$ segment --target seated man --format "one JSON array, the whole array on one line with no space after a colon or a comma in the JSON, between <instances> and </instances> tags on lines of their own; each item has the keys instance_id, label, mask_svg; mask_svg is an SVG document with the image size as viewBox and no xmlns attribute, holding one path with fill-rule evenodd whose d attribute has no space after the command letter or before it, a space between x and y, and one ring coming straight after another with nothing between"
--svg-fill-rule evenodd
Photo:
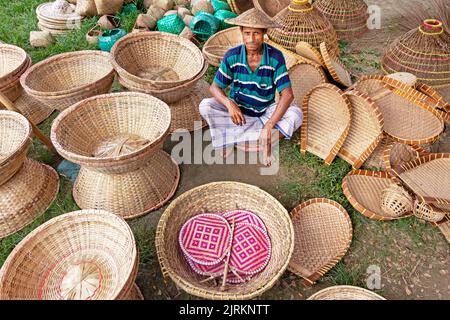
<instances>
[{"instance_id":1,"label":"seated man","mask_svg":"<svg viewBox=\"0 0 450 320\"><path fill-rule=\"evenodd\" d=\"M230 49L225 55L218 71L210 88L213 98L204 99L200 105L200 112L203 118L208 122L211 132L213 148L218 149L224 149L224 156L228 155L236 143L259 143L263 151L265 165L270 165L272 139L272 131L289 139L300 126L303 120L303 114L299 107L292 104L294 98L289 77L282 52L264 42L264 36L267 28L279 27L257 9L251 9L236 18L226 20L227 23L240 26L244 44ZM275 94L277 90L280 95L279 101L275 103ZM230 87L229 97L223 91L229 87Z\"/></svg>"}]
</instances>

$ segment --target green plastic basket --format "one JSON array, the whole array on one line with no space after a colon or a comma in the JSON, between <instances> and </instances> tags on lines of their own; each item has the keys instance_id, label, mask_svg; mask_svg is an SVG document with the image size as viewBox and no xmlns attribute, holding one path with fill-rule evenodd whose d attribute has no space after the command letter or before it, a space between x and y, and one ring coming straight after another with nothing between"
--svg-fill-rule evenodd
<instances>
[{"instance_id":1,"label":"green plastic basket","mask_svg":"<svg viewBox=\"0 0 450 320\"><path fill-rule=\"evenodd\" d=\"M218 10L214 15L220 22L220 28L221 30L229 28L235 26L225 23L224 20L227 19L234 18L238 16L236 13L226 10Z\"/></svg>"},{"instance_id":2,"label":"green plastic basket","mask_svg":"<svg viewBox=\"0 0 450 320\"><path fill-rule=\"evenodd\" d=\"M213 0L211 1L214 11L215 12L216 12L220 10L226 10L231 11L231 9L227 2L225 1L217 0Z\"/></svg>"},{"instance_id":3,"label":"green plastic basket","mask_svg":"<svg viewBox=\"0 0 450 320\"><path fill-rule=\"evenodd\" d=\"M164 17L157 22L157 27L159 31L175 34L179 35L183 30L185 26L185 25L182 19L176 14L171 14Z\"/></svg>"},{"instance_id":4,"label":"green plastic basket","mask_svg":"<svg viewBox=\"0 0 450 320\"><path fill-rule=\"evenodd\" d=\"M192 19L190 25L191 31L201 40L206 40L218 31L219 31L221 25L220 20L213 15L205 12L198 12Z\"/></svg>"}]
</instances>

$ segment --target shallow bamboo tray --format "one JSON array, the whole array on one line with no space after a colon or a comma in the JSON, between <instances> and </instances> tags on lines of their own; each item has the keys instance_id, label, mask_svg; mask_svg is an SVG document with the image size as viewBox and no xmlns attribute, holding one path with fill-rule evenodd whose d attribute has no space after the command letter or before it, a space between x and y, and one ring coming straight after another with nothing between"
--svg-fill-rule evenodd
<instances>
[{"instance_id":1,"label":"shallow bamboo tray","mask_svg":"<svg viewBox=\"0 0 450 320\"><path fill-rule=\"evenodd\" d=\"M306 201L294 209L290 214L294 224L295 240L294 252L288 268L292 272L304 279L304 284L311 285L332 268L345 254L349 248L352 240L352 224L349 216L345 209L338 203L329 199L319 198Z\"/></svg>"},{"instance_id":2,"label":"shallow bamboo tray","mask_svg":"<svg viewBox=\"0 0 450 320\"><path fill-rule=\"evenodd\" d=\"M342 146L349 132L352 112L350 102L341 90L335 86L330 84L321 84L312 89L303 101L303 107L304 121L301 130L301 135L300 148L302 153L310 152L323 159L327 165L331 164Z\"/></svg>"},{"instance_id":3,"label":"shallow bamboo tray","mask_svg":"<svg viewBox=\"0 0 450 320\"><path fill-rule=\"evenodd\" d=\"M137 269L138 255L132 230L124 220L108 212L91 210L86 210L64 214L48 221L37 228L24 238L13 250L5 262L0 279L0 299L54 299L58 300L73 299L88 299L92 300L117 299L127 296L134 283Z\"/></svg>"},{"instance_id":4,"label":"shallow bamboo tray","mask_svg":"<svg viewBox=\"0 0 450 320\"><path fill-rule=\"evenodd\" d=\"M254 7L263 12L267 15L272 18L278 14L281 10L285 9L289 5L291 1L289 0L269 0L271 1L263 0L253 0L253 3Z\"/></svg>"},{"instance_id":5,"label":"shallow bamboo tray","mask_svg":"<svg viewBox=\"0 0 450 320\"><path fill-rule=\"evenodd\" d=\"M202 51L208 63L213 66L219 67L225 53L230 49L238 45L243 44L242 35L239 27L233 27L221 31L215 34L208 39L204 45Z\"/></svg>"},{"instance_id":6,"label":"shallow bamboo tray","mask_svg":"<svg viewBox=\"0 0 450 320\"><path fill-rule=\"evenodd\" d=\"M294 232L292 222L285 208L273 197L258 187L236 182L216 182L197 187L183 194L174 200L164 212L158 224L156 238L156 246L158 257L163 275L172 279L176 285L190 294L207 299L251 299L257 297L273 286L282 275L287 267L294 248ZM220 291L220 286L216 286L211 282L199 283L204 278L192 271L178 246L178 233L182 225L190 218L202 212L223 212L227 210L232 210L236 208L249 210L258 214L266 226L272 243L272 257L264 270L249 281L243 284L227 286L225 291Z\"/></svg>"},{"instance_id":7,"label":"shallow bamboo tray","mask_svg":"<svg viewBox=\"0 0 450 320\"><path fill-rule=\"evenodd\" d=\"M310 44L306 42L302 41L301 41L299 42L298 42L295 48L296 53L301 56L315 62L323 67L326 67L325 63L321 54L320 51L315 48Z\"/></svg>"},{"instance_id":8,"label":"shallow bamboo tray","mask_svg":"<svg viewBox=\"0 0 450 320\"><path fill-rule=\"evenodd\" d=\"M344 194L355 209L362 214L371 219L380 221L400 219L410 216L412 212L406 214L400 217L394 217L386 215L381 208L381 197L382 191L397 183L386 172L359 170L352 170L343 180L342 187Z\"/></svg>"},{"instance_id":9,"label":"shallow bamboo tray","mask_svg":"<svg viewBox=\"0 0 450 320\"><path fill-rule=\"evenodd\" d=\"M344 86L349 87L352 85L352 82L350 73L338 58L334 57L329 53L325 42L320 43L320 51L322 55L325 65L333 79Z\"/></svg>"},{"instance_id":10,"label":"shallow bamboo tray","mask_svg":"<svg viewBox=\"0 0 450 320\"><path fill-rule=\"evenodd\" d=\"M303 103L305 96L316 86L328 82L325 74L322 68L314 63L306 62L299 62L290 68L289 72L289 76L294 94L294 101L297 106L301 107Z\"/></svg>"},{"instance_id":11,"label":"shallow bamboo tray","mask_svg":"<svg viewBox=\"0 0 450 320\"><path fill-rule=\"evenodd\" d=\"M329 287L318 292L309 297L308 300L386 300L385 298L373 292L366 289L352 286L332 286L334 287Z\"/></svg>"},{"instance_id":12,"label":"shallow bamboo tray","mask_svg":"<svg viewBox=\"0 0 450 320\"><path fill-rule=\"evenodd\" d=\"M374 168L386 170L384 160L384 152L386 148L389 144L393 142L393 140L391 140L387 134L383 133L381 140L365 162L363 163L362 168L367 169L372 169Z\"/></svg>"}]
</instances>

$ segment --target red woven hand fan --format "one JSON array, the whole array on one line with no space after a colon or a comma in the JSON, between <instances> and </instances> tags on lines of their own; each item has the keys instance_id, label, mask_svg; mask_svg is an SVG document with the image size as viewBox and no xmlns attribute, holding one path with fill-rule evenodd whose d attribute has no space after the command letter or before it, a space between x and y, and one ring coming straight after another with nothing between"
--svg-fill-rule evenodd
<instances>
[{"instance_id":1,"label":"red woven hand fan","mask_svg":"<svg viewBox=\"0 0 450 320\"><path fill-rule=\"evenodd\" d=\"M245 223L252 224L257 226L264 230L264 232L267 232L266 226L259 216L252 212L245 210L232 210L224 213L223 216L230 223L234 220L236 224L241 223Z\"/></svg>"}]
</instances>

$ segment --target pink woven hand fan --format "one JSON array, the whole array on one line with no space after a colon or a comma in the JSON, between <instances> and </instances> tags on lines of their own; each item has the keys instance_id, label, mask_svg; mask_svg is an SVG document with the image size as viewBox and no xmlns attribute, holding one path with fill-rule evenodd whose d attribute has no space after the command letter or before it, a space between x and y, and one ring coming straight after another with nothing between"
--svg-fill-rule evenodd
<instances>
[{"instance_id":1,"label":"pink woven hand fan","mask_svg":"<svg viewBox=\"0 0 450 320\"><path fill-rule=\"evenodd\" d=\"M225 218L216 214L200 214L188 220L183 226L179 234L179 244L181 249L188 259L202 265L216 265L224 259L231 242L231 230L230 226Z\"/></svg>"},{"instance_id":2,"label":"pink woven hand fan","mask_svg":"<svg viewBox=\"0 0 450 320\"><path fill-rule=\"evenodd\" d=\"M224 213L223 216L230 223L234 220L236 224L241 223L246 223L254 225L264 230L264 232L267 232L266 226L259 216L252 212L245 210L232 210Z\"/></svg>"}]
</instances>

